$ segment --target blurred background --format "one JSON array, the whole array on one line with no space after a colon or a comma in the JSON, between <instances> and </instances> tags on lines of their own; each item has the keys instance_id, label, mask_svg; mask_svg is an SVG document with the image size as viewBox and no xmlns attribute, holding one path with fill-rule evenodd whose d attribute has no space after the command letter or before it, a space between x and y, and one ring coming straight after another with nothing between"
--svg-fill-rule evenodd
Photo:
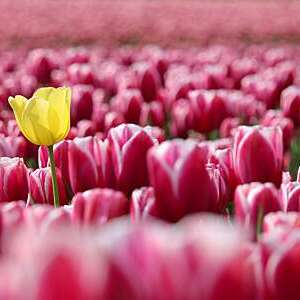
<instances>
[{"instance_id":1,"label":"blurred background","mask_svg":"<svg viewBox=\"0 0 300 300\"><path fill-rule=\"evenodd\" d=\"M185 45L204 45L217 42L224 43L229 42L262 43L286 42L297 43L300 38L300 1L281 1L269 0L265 1L253 0L238 0L234 1L224 0L205 1L185 0L114 0L107 1L93 0L0 0L0 47L5 49L19 46L34 47L50 47L74 45L87 45L100 44L106 46L125 45L132 45L148 43L157 43L164 46Z\"/></svg>"}]
</instances>

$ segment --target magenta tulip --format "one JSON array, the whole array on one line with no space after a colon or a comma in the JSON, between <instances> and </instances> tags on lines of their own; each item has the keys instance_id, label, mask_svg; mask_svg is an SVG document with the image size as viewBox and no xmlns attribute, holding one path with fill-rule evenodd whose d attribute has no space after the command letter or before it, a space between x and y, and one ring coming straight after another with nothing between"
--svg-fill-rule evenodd
<instances>
[{"instance_id":1,"label":"magenta tulip","mask_svg":"<svg viewBox=\"0 0 300 300\"><path fill-rule=\"evenodd\" d=\"M132 193L131 198L131 202L130 211L131 219L135 222L137 222L145 220L149 217L158 215L157 214L155 201L156 202L154 194L154 189L151 187L142 187L142 188L134 190Z\"/></svg>"},{"instance_id":2,"label":"magenta tulip","mask_svg":"<svg viewBox=\"0 0 300 300\"><path fill-rule=\"evenodd\" d=\"M235 218L237 222L241 224L250 230L252 230L253 234L259 225L258 229L262 224L263 220L263 216L270 212L278 211L281 210L280 199L279 194L276 188L273 184L269 183L261 184L263 183L252 183L238 186L235 192L234 200L235 208Z\"/></svg>"},{"instance_id":3,"label":"magenta tulip","mask_svg":"<svg viewBox=\"0 0 300 300\"><path fill-rule=\"evenodd\" d=\"M72 219L74 223L80 224L91 225L91 224L96 225L105 223L111 219L118 217L127 213L128 211L128 201L125 196L121 192L108 189L98 189L100 188L86 191L83 193L79 193L74 196L72 202Z\"/></svg>"},{"instance_id":4,"label":"magenta tulip","mask_svg":"<svg viewBox=\"0 0 300 300\"><path fill-rule=\"evenodd\" d=\"M14 158L0 157L0 202L7 202L19 200L27 201L28 189L28 171L22 159L18 158Z\"/></svg>"},{"instance_id":5,"label":"magenta tulip","mask_svg":"<svg viewBox=\"0 0 300 300\"><path fill-rule=\"evenodd\" d=\"M30 173L29 180L29 189L30 195L34 203L49 204L54 204L53 194L52 179L51 175L50 168L42 168L34 171ZM61 205L67 204L68 201L66 192L61 173L59 169L56 169L60 202Z\"/></svg>"},{"instance_id":6,"label":"magenta tulip","mask_svg":"<svg viewBox=\"0 0 300 300\"><path fill-rule=\"evenodd\" d=\"M150 129L140 127L132 124L123 124L110 130L108 136L109 150L112 156L113 167L116 178L116 188L122 191L126 194L130 193L134 189L148 184L148 176L146 159L148 150L154 145L158 143L158 142L149 130Z\"/></svg>"},{"instance_id":7,"label":"magenta tulip","mask_svg":"<svg viewBox=\"0 0 300 300\"><path fill-rule=\"evenodd\" d=\"M290 86L282 92L281 97L281 108L283 113L285 117L291 118L296 126L300 125L300 88L296 86Z\"/></svg>"},{"instance_id":8,"label":"magenta tulip","mask_svg":"<svg viewBox=\"0 0 300 300\"><path fill-rule=\"evenodd\" d=\"M261 182L272 182L278 186L281 182L282 171L283 165L283 143L282 132L279 127L258 127L260 126L251 127L241 126L236 130L234 138L233 155L234 168L237 176L240 183Z\"/></svg>"},{"instance_id":9,"label":"magenta tulip","mask_svg":"<svg viewBox=\"0 0 300 300\"><path fill-rule=\"evenodd\" d=\"M153 187L155 192L156 204L159 216L170 221L177 221L186 214L201 211L208 211L221 212L224 208L221 202L221 189L220 184L221 180L219 171L214 164L208 164L209 153L207 145L199 146L195 143L189 140L186 141L180 140L162 142L159 146L153 148L149 151L148 160L150 182Z\"/></svg>"}]
</instances>

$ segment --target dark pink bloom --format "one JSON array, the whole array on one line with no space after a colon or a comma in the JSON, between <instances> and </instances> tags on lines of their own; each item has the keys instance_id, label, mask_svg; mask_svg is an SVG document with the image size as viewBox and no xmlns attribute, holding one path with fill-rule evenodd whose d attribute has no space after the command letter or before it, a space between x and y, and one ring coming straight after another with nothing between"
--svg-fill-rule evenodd
<instances>
[{"instance_id":1,"label":"dark pink bloom","mask_svg":"<svg viewBox=\"0 0 300 300\"><path fill-rule=\"evenodd\" d=\"M300 88L296 86L290 86L282 92L281 97L281 108L283 113L285 117L291 118L296 126L300 125Z\"/></svg>"},{"instance_id":2,"label":"dark pink bloom","mask_svg":"<svg viewBox=\"0 0 300 300\"><path fill-rule=\"evenodd\" d=\"M53 204L54 202L53 193L52 180L50 168L42 168L34 171L30 173L29 178L29 189L30 195L34 203L49 204ZM56 170L58 185L60 204L61 205L67 204L68 201L66 192L61 173L59 169Z\"/></svg>"},{"instance_id":3,"label":"dark pink bloom","mask_svg":"<svg viewBox=\"0 0 300 300\"><path fill-rule=\"evenodd\" d=\"M128 211L128 201L123 193L109 189L100 189L98 188L79 193L74 196L72 202L72 219L75 223L88 225L92 224L94 225L101 224L105 223L111 219L126 214Z\"/></svg>"},{"instance_id":4,"label":"dark pink bloom","mask_svg":"<svg viewBox=\"0 0 300 300\"><path fill-rule=\"evenodd\" d=\"M139 90L135 89L127 89L120 91L113 99L111 104L112 106L112 110L116 111L124 116L125 122L138 124L140 119L141 109L143 101L142 96Z\"/></svg>"},{"instance_id":5,"label":"dark pink bloom","mask_svg":"<svg viewBox=\"0 0 300 300\"><path fill-rule=\"evenodd\" d=\"M150 182L155 191L156 205L158 212L161 217L170 221L177 221L185 215L189 213L200 211L208 211L221 212L224 208L221 202L221 176L219 171L214 164L208 164L209 152L207 146L199 146L195 143L189 140L185 141L181 140L165 141L158 146L151 149L148 155L148 161Z\"/></svg>"},{"instance_id":6,"label":"dark pink bloom","mask_svg":"<svg viewBox=\"0 0 300 300\"><path fill-rule=\"evenodd\" d=\"M27 201L28 189L28 171L22 159L18 158L13 158L1 157L0 160L0 202L7 202L19 200Z\"/></svg>"},{"instance_id":7,"label":"dark pink bloom","mask_svg":"<svg viewBox=\"0 0 300 300\"><path fill-rule=\"evenodd\" d=\"M270 213L268 214L264 217L263 228L264 233L271 233L275 231L281 230L285 232L287 232L300 227L300 214L297 212L273 212L275 213Z\"/></svg>"},{"instance_id":8,"label":"dark pink bloom","mask_svg":"<svg viewBox=\"0 0 300 300\"><path fill-rule=\"evenodd\" d=\"M272 182L278 185L281 183L282 170L283 166L283 143L282 132L279 127L261 127L257 126L253 127L241 126L236 130L234 138L233 155L234 168L237 176L240 183L248 183L256 181L261 182Z\"/></svg>"},{"instance_id":9,"label":"dark pink bloom","mask_svg":"<svg viewBox=\"0 0 300 300\"><path fill-rule=\"evenodd\" d=\"M27 153L27 144L26 140L22 137L20 136L16 137L14 136L9 136L5 137L0 134L0 157L26 157Z\"/></svg>"},{"instance_id":10,"label":"dark pink bloom","mask_svg":"<svg viewBox=\"0 0 300 300\"><path fill-rule=\"evenodd\" d=\"M71 123L74 125L79 121L83 119L90 119L92 115L93 109L92 89L90 86L84 85L76 85L72 87L72 95L71 116Z\"/></svg>"},{"instance_id":11,"label":"dark pink bloom","mask_svg":"<svg viewBox=\"0 0 300 300\"><path fill-rule=\"evenodd\" d=\"M259 219L268 213L281 210L280 199L279 192L273 184L269 183L261 184L263 183L252 183L248 184L241 185L236 188L234 199L235 209L235 217L236 221L249 229L254 233L257 225L258 224L263 221L263 219Z\"/></svg>"},{"instance_id":12,"label":"dark pink bloom","mask_svg":"<svg viewBox=\"0 0 300 300\"><path fill-rule=\"evenodd\" d=\"M227 118L223 120L220 126L220 136L221 138L225 138L230 137L234 135L234 132L237 127L241 125L241 120L238 118Z\"/></svg>"},{"instance_id":13,"label":"dark pink bloom","mask_svg":"<svg viewBox=\"0 0 300 300\"><path fill-rule=\"evenodd\" d=\"M116 188L122 191L126 194L130 193L134 189L148 184L148 175L146 158L148 150L154 145L158 143L154 135L152 135L151 128L144 128L131 124L123 124L109 130L108 137L109 149L112 156L113 167L116 178Z\"/></svg>"},{"instance_id":14,"label":"dark pink bloom","mask_svg":"<svg viewBox=\"0 0 300 300\"><path fill-rule=\"evenodd\" d=\"M107 141L102 141L97 138L89 137L83 138L76 138L72 141L69 142L68 151L69 179L71 188L74 193L81 192L92 188L101 187L111 187L114 181L114 177L111 159L107 147Z\"/></svg>"},{"instance_id":15,"label":"dark pink bloom","mask_svg":"<svg viewBox=\"0 0 300 300\"><path fill-rule=\"evenodd\" d=\"M156 206L155 201L154 189L151 187L142 187L142 188L134 190L132 193L131 197L131 201L130 212L131 218L134 222L138 222L146 219L151 216L156 216L157 214L155 204Z\"/></svg>"}]
</instances>

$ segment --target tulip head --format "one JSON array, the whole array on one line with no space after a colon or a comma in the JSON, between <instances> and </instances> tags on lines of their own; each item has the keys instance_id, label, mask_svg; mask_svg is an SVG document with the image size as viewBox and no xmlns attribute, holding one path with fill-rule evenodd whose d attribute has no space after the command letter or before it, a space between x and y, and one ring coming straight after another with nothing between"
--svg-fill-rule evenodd
<instances>
[{"instance_id":1,"label":"tulip head","mask_svg":"<svg viewBox=\"0 0 300 300\"><path fill-rule=\"evenodd\" d=\"M21 131L28 140L34 144L39 145L45 145L50 146L64 139L68 134L70 127L70 113L71 91L69 88L50 88L41 88L36 91L31 99L29 100L22 96L10 97L9 102L14 112L17 123Z\"/></svg>"}]
</instances>

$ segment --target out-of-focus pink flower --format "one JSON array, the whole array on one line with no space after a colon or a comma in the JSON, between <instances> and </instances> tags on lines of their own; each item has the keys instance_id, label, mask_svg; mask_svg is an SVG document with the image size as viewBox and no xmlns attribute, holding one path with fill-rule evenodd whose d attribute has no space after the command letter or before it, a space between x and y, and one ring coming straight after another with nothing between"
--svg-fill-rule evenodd
<instances>
[{"instance_id":1,"label":"out-of-focus pink flower","mask_svg":"<svg viewBox=\"0 0 300 300\"><path fill-rule=\"evenodd\" d=\"M107 134L109 130L125 122L124 116L120 113L112 111L106 113L104 119L104 129Z\"/></svg>"},{"instance_id":2,"label":"out-of-focus pink flower","mask_svg":"<svg viewBox=\"0 0 300 300\"><path fill-rule=\"evenodd\" d=\"M74 126L78 121L79 121L83 119L90 119L93 111L93 109L92 88L90 86L84 85L76 85L72 87L72 95L71 116L71 121Z\"/></svg>"},{"instance_id":3,"label":"out-of-focus pink flower","mask_svg":"<svg viewBox=\"0 0 300 300\"><path fill-rule=\"evenodd\" d=\"M221 138L225 138L230 137L234 135L234 132L237 127L241 125L241 120L238 118L227 118L223 120L220 126L220 136Z\"/></svg>"},{"instance_id":4,"label":"out-of-focus pink flower","mask_svg":"<svg viewBox=\"0 0 300 300\"><path fill-rule=\"evenodd\" d=\"M282 92L281 97L281 108L283 113L285 117L291 118L296 126L300 125L300 88L295 86L290 86Z\"/></svg>"},{"instance_id":5,"label":"out-of-focus pink flower","mask_svg":"<svg viewBox=\"0 0 300 300\"><path fill-rule=\"evenodd\" d=\"M147 103L143 103L140 117L139 124L142 126L150 125L154 126L163 127L165 122L165 115L162 104L161 103L157 101L152 101L154 102Z\"/></svg>"},{"instance_id":6,"label":"out-of-focus pink flower","mask_svg":"<svg viewBox=\"0 0 300 300\"><path fill-rule=\"evenodd\" d=\"M19 200L27 201L28 189L28 171L22 159L18 158L14 158L0 157L0 202L7 202Z\"/></svg>"},{"instance_id":7,"label":"out-of-focus pink flower","mask_svg":"<svg viewBox=\"0 0 300 300\"><path fill-rule=\"evenodd\" d=\"M126 214L128 211L128 201L123 193L109 189L98 189L100 188L86 191L83 193L79 193L74 196L72 202L72 219L74 223L79 224L91 225L90 224L96 225L105 223L111 219Z\"/></svg>"},{"instance_id":8,"label":"out-of-focus pink flower","mask_svg":"<svg viewBox=\"0 0 300 300\"><path fill-rule=\"evenodd\" d=\"M209 152L206 146L199 146L191 141L175 140L173 141L167 141L150 150L148 156L148 161L150 182L154 189L156 200L156 205L159 215L163 218L170 221L177 221L185 215L189 213L200 211L208 211L221 212L224 208L221 202L221 190L220 186L221 182L220 173L214 164L208 164L208 158Z\"/></svg>"},{"instance_id":9,"label":"out-of-focus pink flower","mask_svg":"<svg viewBox=\"0 0 300 300\"><path fill-rule=\"evenodd\" d=\"M40 83L46 83L50 81L50 78L51 72L55 66L55 64L53 60L53 56L50 50L44 49L35 49L30 52L26 62L27 70L29 74L34 76Z\"/></svg>"},{"instance_id":10,"label":"out-of-focus pink flower","mask_svg":"<svg viewBox=\"0 0 300 300\"><path fill-rule=\"evenodd\" d=\"M234 138L233 155L234 168L237 176L240 183L261 182L272 182L278 185L281 183L282 170L283 164L283 143L282 132L279 127L263 127L255 126L253 127L241 126L236 130Z\"/></svg>"},{"instance_id":11,"label":"out-of-focus pink flower","mask_svg":"<svg viewBox=\"0 0 300 300\"><path fill-rule=\"evenodd\" d=\"M108 153L107 145L106 141L102 141L97 138L89 137L83 138L75 138L73 141L69 142L68 151L69 177L70 185L74 193L81 192L92 188L101 187L109 187L113 186L114 176L111 159Z\"/></svg>"},{"instance_id":12,"label":"out-of-focus pink flower","mask_svg":"<svg viewBox=\"0 0 300 300\"><path fill-rule=\"evenodd\" d=\"M146 159L148 150L154 145L158 143L158 142L149 129L140 127L132 124L123 124L109 130L108 137L109 149L112 156L114 173L116 177L116 188L122 191L126 194L130 193L134 189L148 184L148 176Z\"/></svg>"},{"instance_id":13,"label":"out-of-focus pink flower","mask_svg":"<svg viewBox=\"0 0 300 300\"><path fill-rule=\"evenodd\" d=\"M27 144L26 140L22 137L20 136L16 137L12 136L8 136L6 137L0 134L0 157L26 157L27 153Z\"/></svg>"},{"instance_id":14,"label":"out-of-focus pink flower","mask_svg":"<svg viewBox=\"0 0 300 300\"><path fill-rule=\"evenodd\" d=\"M137 77L137 81L139 88L141 91L143 97L147 102L155 100L156 95L157 91L160 86L160 76L157 70L152 66L148 63L143 62L139 62L132 65L132 68Z\"/></svg>"},{"instance_id":15,"label":"out-of-focus pink flower","mask_svg":"<svg viewBox=\"0 0 300 300\"><path fill-rule=\"evenodd\" d=\"M50 168L41 168L34 171L30 173L29 178L29 191L31 197L35 203L48 204L54 204L53 193L52 180ZM67 204L68 201L66 192L61 173L59 169L56 169L58 185L59 196L60 204L61 205Z\"/></svg>"},{"instance_id":16,"label":"out-of-focus pink flower","mask_svg":"<svg viewBox=\"0 0 300 300\"><path fill-rule=\"evenodd\" d=\"M288 211L300 211L300 193L299 170L298 173L298 177L297 181L291 181L291 177L290 179L289 176L285 176L285 177L281 185L281 198L283 211L287 212Z\"/></svg>"},{"instance_id":17,"label":"out-of-focus pink flower","mask_svg":"<svg viewBox=\"0 0 300 300\"><path fill-rule=\"evenodd\" d=\"M277 244L277 246L271 254L268 260L265 271L266 275L266 279L267 287L271 295L271 299L282 300L288 299L293 300L297 300L299 297L299 284L298 279L300 275L300 268L299 264L300 252L300 242L299 235L297 231L289 235L284 242Z\"/></svg>"},{"instance_id":18,"label":"out-of-focus pink flower","mask_svg":"<svg viewBox=\"0 0 300 300\"><path fill-rule=\"evenodd\" d=\"M88 84L93 84L95 80L95 75L90 64L79 64L75 63L75 64L70 65L67 70L67 74L69 81L73 84L85 84L90 85Z\"/></svg>"},{"instance_id":19,"label":"out-of-focus pink flower","mask_svg":"<svg viewBox=\"0 0 300 300\"><path fill-rule=\"evenodd\" d=\"M140 119L141 109L143 101L142 96L139 90L137 89L127 89L119 92L113 99L111 105L112 109L117 112L122 114L124 116L125 122L138 124Z\"/></svg>"},{"instance_id":20,"label":"out-of-focus pink flower","mask_svg":"<svg viewBox=\"0 0 300 300\"><path fill-rule=\"evenodd\" d=\"M77 123L77 137L79 137L94 136L96 133L96 127L93 121L87 120L82 120Z\"/></svg>"},{"instance_id":21,"label":"out-of-focus pink flower","mask_svg":"<svg viewBox=\"0 0 300 300\"><path fill-rule=\"evenodd\" d=\"M270 212L278 211L281 209L279 193L275 186L270 183L261 184L263 183L251 183L238 186L235 192L234 200L235 208L235 217L238 222L244 226L249 229L254 233L256 228L257 224L263 221L263 219L259 220L259 218L263 218L263 216Z\"/></svg>"},{"instance_id":22,"label":"out-of-focus pink flower","mask_svg":"<svg viewBox=\"0 0 300 300\"><path fill-rule=\"evenodd\" d=\"M188 96L190 101L192 116L192 129L193 129L199 132L203 132L207 133L213 130L218 128L223 120L228 116L225 103L223 98L215 92L213 91L196 90L190 92Z\"/></svg>"},{"instance_id":23,"label":"out-of-focus pink flower","mask_svg":"<svg viewBox=\"0 0 300 300\"><path fill-rule=\"evenodd\" d=\"M276 231L281 230L285 232L288 232L294 229L299 228L300 228L300 214L297 212L274 212L276 213L271 213L267 214L264 218L263 227L263 232L268 234L274 232L276 229Z\"/></svg>"},{"instance_id":24,"label":"out-of-focus pink flower","mask_svg":"<svg viewBox=\"0 0 300 300\"><path fill-rule=\"evenodd\" d=\"M279 126L281 128L283 135L283 140L285 149L289 149L291 141L293 137L294 133L294 125L291 119L284 117L280 111L272 110L268 110L264 117L263 118L260 122L261 125L269 127L275 126Z\"/></svg>"},{"instance_id":25,"label":"out-of-focus pink flower","mask_svg":"<svg viewBox=\"0 0 300 300\"><path fill-rule=\"evenodd\" d=\"M134 222L138 222L146 219L151 216L156 216L157 214L155 204L156 206L155 201L154 189L151 187L142 187L142 188L134 190L132 193L131 197L131 201L130 212L131 218Z\"/></svg>"}]
</instances>

